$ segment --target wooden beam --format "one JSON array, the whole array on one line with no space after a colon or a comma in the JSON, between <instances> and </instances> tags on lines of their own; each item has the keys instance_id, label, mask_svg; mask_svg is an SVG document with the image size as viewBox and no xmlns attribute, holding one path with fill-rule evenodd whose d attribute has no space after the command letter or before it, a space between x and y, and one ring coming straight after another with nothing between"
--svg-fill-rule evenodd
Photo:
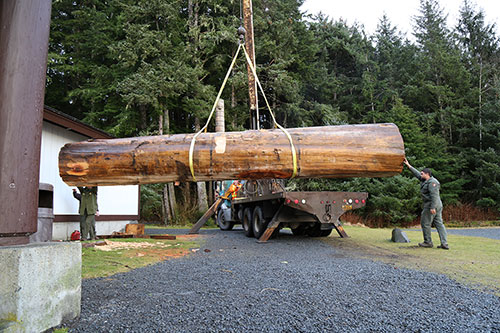
<instances>
[{"instance_id":1,"label":"wooden beam","mask_svg":"<svg viewBox=\"0 0 500 333\"><path fill-rule=\"evenodd\" d=\"M67 144L61 150L59 156L59 168L62 179L70 186L97 185L120 185L154 183L178 181L193 181L190 171L188 153L193 134L168 135L91 141ZM404 144L396 124L367 124L300 128L288 129L297 153L298 178L388 177L398 174L402 171L402 164L404 157ZM289 178L293 171L293 164L290 143L285 134L279 129L269 130L217 133L204 133L198 136L195 146L193 162L197 181L239 179Z\"/></svg>"}]
</instances>

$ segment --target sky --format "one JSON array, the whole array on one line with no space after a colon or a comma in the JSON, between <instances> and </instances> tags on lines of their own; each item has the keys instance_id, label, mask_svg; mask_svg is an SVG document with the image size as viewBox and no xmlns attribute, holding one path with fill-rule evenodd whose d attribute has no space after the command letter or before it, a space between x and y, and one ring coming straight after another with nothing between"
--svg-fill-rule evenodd
<instances>
[{"instance_id":1,"label":"sky","mask_svg":"<svg viewBox=\"0 0 500 333\"><path fill-rule=\"evenodd\" d=\"M379 20L385 12L393 26L397 26L399 30L406 34L408 38L412 39L413 21L412 17L419 14L420 0L328 0L306 0L300 10L305 11L311 14L322 12L335 20L342 18L350 25L356 22L360 24L364 25L366 33L370 35L374 34ZM496 32L499 34L500 0L472 0L471 3L484 10L486 21L487 24L497 23ZM459 10L464 0L440 0L439 3L445 14L448 14L448 27L451 28L455 26L458 20Z\"/></svg>"}]
</instances>

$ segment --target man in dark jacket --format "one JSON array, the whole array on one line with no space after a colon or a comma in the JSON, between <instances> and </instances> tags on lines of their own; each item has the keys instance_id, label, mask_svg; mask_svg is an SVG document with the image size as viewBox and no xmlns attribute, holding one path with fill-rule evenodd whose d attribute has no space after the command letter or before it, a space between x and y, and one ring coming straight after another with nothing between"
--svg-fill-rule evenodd
<instances>
[{"instance_id":1,"label":"man in dark jacket","mask_svg":"<svg viewBox=\"0 0 500 333\"><path fill-rule=\"evenodd\" d=\"M95 217L97 213L98 216L97 195L97 187L78 187L79 193L73 188L73 195L76 199L80 201L79 207L81 239L84 240L91 239L96 240L95 221Z\"/></svg>"},{"instance_id":2,"label":"man in dark jacket","mask_svg":"<svg viewBox=\"0 0 500 333\"><path fill-rule=\"evenodd\" d=\"M433 247L431 235L431 227L433 223L436 228L440 238L441 244L437 247L448 250L449 248L447 241L447 233L442 218L442 210L443 208L439 193L440 185L439 181L436 178L432 177L432 171L428 168L424 168L421 172L411 166L409 162L405 158L404 162L417 179L421 181L420 188L423 200L423 208L421 216L421 225L423 233L424 241L425 242L417 244L422 247Z\"/></svg>"}]
</instances>

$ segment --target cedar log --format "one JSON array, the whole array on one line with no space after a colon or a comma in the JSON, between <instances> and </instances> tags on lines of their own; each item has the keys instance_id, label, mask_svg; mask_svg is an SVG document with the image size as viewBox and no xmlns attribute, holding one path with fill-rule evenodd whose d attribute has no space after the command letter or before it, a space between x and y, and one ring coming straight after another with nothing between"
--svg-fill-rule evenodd
<instances>
[{"instance_id":1,"label":"cedar log","mask_svg":"<svg viewBox=\"0 0 500 333\"><path fill-rule=\"evenodd\" d=\"M193 134L168 135L115 139L103 139L67 144L61 149L59 156L59 165L60 175L65 183L71 186L145 184L178 181L193 181L189 166L189 148ZM298 178L388 177L398 174L402 171L402 163L404 159L404 144L396 124L367 124L300 128L288 129L297 153ZM291 147L286 135L279 129L270 130L252 130L240 132L212 133L202 133L197 138L194 150L193 159L196 181L241 179L290 178L293 171Z\"/></svg>"}]
</instances>

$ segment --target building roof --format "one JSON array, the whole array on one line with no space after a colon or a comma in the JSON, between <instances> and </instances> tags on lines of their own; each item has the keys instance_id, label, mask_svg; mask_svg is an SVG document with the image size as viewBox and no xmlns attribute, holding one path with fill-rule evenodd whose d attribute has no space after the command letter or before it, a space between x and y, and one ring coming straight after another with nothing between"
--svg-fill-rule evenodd
<instances>
[{"instance_id":1,"label":"building roof","mask_svg":"<svg viewBox=\"0 0 500 333\"><path fill-rule=\"evenodd\" d=\"M43 115L43 120L54 124L75 132L89 137L95 139L109 139L114 138L112 135L94 127L86 124L79 120L73 117L62 112L47 106L44 106Z\"/></svg>"}]
</instances>

